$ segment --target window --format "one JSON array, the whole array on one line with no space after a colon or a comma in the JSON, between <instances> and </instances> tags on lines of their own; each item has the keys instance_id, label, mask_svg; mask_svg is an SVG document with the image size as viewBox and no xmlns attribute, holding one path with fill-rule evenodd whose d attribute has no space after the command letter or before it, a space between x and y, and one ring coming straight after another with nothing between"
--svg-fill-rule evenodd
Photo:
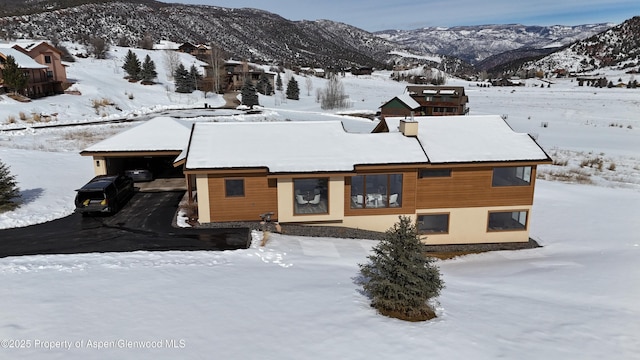
<instances>
[{"instance_id":1,"label":"window","mask_svg":"<svg viewBox=\"0 0 640 360\"><path fill-rule=\"evenodd\" d=\"M403 178L402 174L385 174L381 175L362 175L351 177L351 209L364 208L378 208L401 207L402 195L402 188Z\"/></svg>"},{"instance_id":2,"label":"window","mask_svg":"<svg viewBox=\"0 0 640 360\"><path fill-rule=\"evenodd\" d=\"M47 70L46 73L47 78L52 78L53 76L53 72L51 70Z\"/></svg>"},{"instance_id":3,"label":"window","mask_svg":"<svg viewBox=\"0 0 640 360\"><path fill-rule=\"evenodd\" d=\"M47 55L44 56L45 62L45 63L49 64L53 61L51 61L51 56Z\"/></svg>"},{"instance_id":4,"label":"window","mask_svg":"<svg viewBox=\"0 0 640 360\"><path fill-rule=\"evenodd\" d=\"M524 167L504 167L494 168L493 173L492 186L526 186L530 185L531 177L531 166L526 166Z\"/></svg>"},{"instance_id":5,"label":"window","mask_svg":"<svg viewBox=\"0 0 640 360\"><path fill-rule=\"evenodd\" d=\"M241 197L245 196L244 187L244 180L242 179L225 179L225 193L226 197Z\"/></svg>"},{"instance_id":6,"label":"window","mask_svg":"<svg viewBox=\"0 0 640 360\"><path fill-rule=\"evenodd\" d=\"M417 229L420 234L443 234L448 233L449 229L449 214L433 214L431 215L418 215L417 220Z\"/></svg>"},{"instance_id":7,"label":"window","mask_svg":"<svg viewBox=\"0 0 640 360\"><path fill-rule=\"evenodd\" d=\"M419 178L441 177L450 177L451 175L451 169L422 169L420 170L419 171Z\"/></svg>"},{"instance_id":8,"label":"window","mask_svg":"<svg viewBox=\"0 0 640 360\"><path fill-rule=\"evenodd\" d=\"M514 212L490 212L488 222L488 231L522 230L526 229L528 211L516 211Z\"/></svg>"},{"instance_id":9,"label":"window","mask_svg":"<svg viewBox=\"0 0 640 360\"><path fill-rule=\"evenodd\" d=\"M328 213L328 178L319 178L315 179L293 179L294 189L294 214L324 214Z\"/></svg>"}]
</instances>

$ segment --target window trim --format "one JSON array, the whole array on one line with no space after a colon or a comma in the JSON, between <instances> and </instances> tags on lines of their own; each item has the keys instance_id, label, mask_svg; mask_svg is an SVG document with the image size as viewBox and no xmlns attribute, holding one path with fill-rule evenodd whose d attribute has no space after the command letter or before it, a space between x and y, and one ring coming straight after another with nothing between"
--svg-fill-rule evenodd
<instances>
[{"instance_id":1,"label":"window trim","mask_svg":"<svg viewBox=\"0 0 640 360\"><path fill-rule=\"evenodd\" d=\"M225 198L233 198L246 197L245 180L244 178L225 178L224 180L225 194ZM241 181L242 185L242 194L240 195L229 195L229 191L228 193L229 188L228 183L231 181Z\"/></svg>"},{"instance_id":2,"label":"window trim","mask_svg":"<svg viewBox=\"0 0 640 360\"><path fill-rule=\"evenodd\" d=\"M505 232L524 231L528 231L529 220L530 218L529 213L529 209L514 209L512 210L502 210L488 211L487 218L487 225L486 230L488 233L497 232ZM510 214L516 213L522 213L522 212L526 213L526 220L523 228L519 228L497 229L490 229L490 218L491 214L498 213L512 213ZM521 222L517 219L518 223Z\"/></svg>"},{"instance_id":3,"label":"window trim","mask_svg":"<svg viewBox=\"0 0 640 360\"><path fill-rule=\"evenodd\" d=\"M378 207L367 207L365 200L362 207L355 207L351 204L349 208L356 211L366 209L370 210L374 209L378 210L383 209L387 210L390 209L399 209L403 208L404 186L404 173L400 172L401 173L376 173L356 174L350 177L349 182L349 197L352 197L354 184L353 179L357 177L363 177L362 190L362 196L366 199L367 192L366 189L367 185L366 176L386 176L386 187L385 185L387 201L386 202L386 206ZM391 192L391 178L393 175L400 176L401 180L400 182L401 188L399 192ZM392 194L398 193L398 197L396 201L399 205L397 206L391 206L389 200Z\"/></svg>"},{"instance_id":4,"label":"window trim","mask_svg":"<svg viewBox=\"0 0 640 360\"><path fill-rule=\"evenodd\" d=\"M451 216L451 212L439 212L439 213L417 214L416 219L416 231L417 229L419 235L446 235L450 233ZM431 232L420 230L418 225L417 223L420 216L441 216L446 214L447 218L447 226L446 231L442 232Z\"/></svg>"},{"instance_id":5,"label":"window trim","mask_svg":"<svg viewBox=\"0 0 640 360\"><path fill-rule=\"evenodd\" d=\"M330 177L309 177L307 178L296 178L292 179L293 191L293 195L292 199L293 203L293 216L301 216L328 215L330 212L330 194L329 196L330 188ZM319 180L321 179L326 180L327 186L327 192L326 201L327 203L326 212L306 213L302 213L296 212L296 197L295 180Z\"/></svg>"}]
</instances>

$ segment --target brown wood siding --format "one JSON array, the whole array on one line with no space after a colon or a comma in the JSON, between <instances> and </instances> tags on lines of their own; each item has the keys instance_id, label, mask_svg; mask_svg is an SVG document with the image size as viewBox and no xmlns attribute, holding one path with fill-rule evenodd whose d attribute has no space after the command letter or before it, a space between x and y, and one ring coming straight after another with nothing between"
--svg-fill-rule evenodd
<instances>
[{"instance_id":1,"label":"brown wood siding","mask_svg":"<svg viewBox=\"0 0 640 360\"><path fill-rule=\"evenodd\" d=\"M532 205L536 172L536 167L533 165L531 175L531 184L527 186L512 186L492 187L493 167L476 168L452 168L451 177L425 178L417 179L416 205L418 209L454 208L473 207L498 206Z\"/></svg>"},{"instance_id":2,"label":"brown wood siding","mask_svg":"<svg viewBox=\"0 0 640 360\"><path fill-rule=\"evenodd\" d=\"M346 176L345 181L344 216L372 215L378 215L401 214L415 213L416 209L416 194L417 172L414 170L404 170L406 171L382 172L378 172L372 173L368 172L359 174L360 175L387 174L403 174L403 192L400 207L378 208L371 208L351 209L351 178Z\"/></svg>"},{"instance_id":3,"label":"brown wood siding","mask_svg":"<svg viewBox=\"0 0 640 360\"><path fill-rule=\"evenodd\" d=\"M274 179L268 179L264 174L260 175L243 174L239 176L230 175L226 176L221 176L209 175L209 179L208 183L210 202L210 212L212 222L238 221L260 221L260 214L268 212L274 212L272 219L277 220L277 181ZM225 179L244 179L244 186L245 196L241 197L225 197Z\"/></svg>"}]
</instances>

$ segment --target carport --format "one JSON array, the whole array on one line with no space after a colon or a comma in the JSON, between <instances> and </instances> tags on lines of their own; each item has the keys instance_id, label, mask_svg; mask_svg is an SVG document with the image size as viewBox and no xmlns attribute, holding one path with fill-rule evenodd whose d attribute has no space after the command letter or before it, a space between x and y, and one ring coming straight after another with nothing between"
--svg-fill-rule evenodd
<instances>
[{"instance_id":1,"label":"carport","mask_svg":"<svg viewBox=\"0 0 640 360\"><path fill-rule=\"evenodd\" d=\"M146 169L151 171L155 179L161 180L166 179L182 179L184 188L186 189L186 182L181 168L173 167L173 162L187 145L190 134L190 123L167 117L159 117L147 121L88 147L81 152L81 156L92 156L95 175L109 175L122 173L126 170L137 169Z\"/></svg>"}]
</instances>

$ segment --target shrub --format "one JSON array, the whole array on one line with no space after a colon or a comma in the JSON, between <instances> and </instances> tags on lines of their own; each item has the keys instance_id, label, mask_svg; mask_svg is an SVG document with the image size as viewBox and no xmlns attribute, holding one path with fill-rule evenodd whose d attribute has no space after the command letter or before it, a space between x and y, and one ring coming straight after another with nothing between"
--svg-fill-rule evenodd
<instances>
[{"instance_id":1,"label":"shrub","mask_svg":"<svg viewBox=\"0 0 640 360\"><path fill-rule=\"evenodd\" d=\"M10 173L8 168L5 164L0 161L0 213L7 211L13 210L19 206L20 193L19 189L15 180L15 176Z\"/></svg>"},{"instance_id":2,"label":"shrub","mask_svg":"<svg viewBox=\"0 0 640 360\"><path fill-rule=\"evenodd\" d=\"M19 116L20 120L25 121L27 118L26 114L24 112L20 111L19 114Z\"/></svg>"},{"instance_id":3,"label":"shrub","mask_svg":"<svg viewBox=\"0 0 640 360\"><path fill-rule=\"evenodd\" d=\"M359 265L361 276L355 281L362 286L364 291L371 298L371 306L383 315L410 321L421 321L433 319L436 315L429 302L433 298L437 297L444 286L440 276L439 269L432 263L434 260L425 256L416 228L409 217L399 216L399 222L386 232L383 240L378 243L372 250L373 254L368 257L369 263Z\"/></svg>"},{"instance_id":4,"label":"shrub","mask_svg":"<svg viewBox=\"0 0 640 360\"><path fill-rule=\"evenodd\" d=\"M7 118L7 122L8 124L12 124L16 122L16 117L12 115L9 115Z\"/></svg>"}]
</instances>

